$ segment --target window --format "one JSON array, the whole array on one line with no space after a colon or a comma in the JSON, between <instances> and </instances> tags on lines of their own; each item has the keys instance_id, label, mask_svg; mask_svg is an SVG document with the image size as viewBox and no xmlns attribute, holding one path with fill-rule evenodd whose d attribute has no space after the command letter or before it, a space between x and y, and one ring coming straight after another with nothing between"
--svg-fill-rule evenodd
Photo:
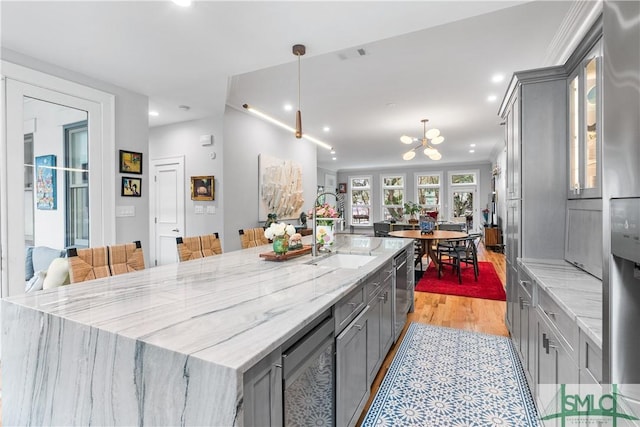
<instances>
[{"instance_id":1,"label":"window","mask_svg":"<svg viewBox=\"0 0 640 427\"><path fill-rule=\"evenodd\" d=\"M400 220L403 214L403 205L405 200L404 196L405 192L405 179L404 175L384 175L381 177L382 185L382 212L383 220L388 220L393 219Z\"/></svg>"},{"instance_id":2,"label":"window","mask_svg":"<svg viewBox=\"0 0 640 427\"><path fill-rule=\"evenodd\" d=\"M441 190L441 173L424 173L416 175L417 202L425 211L434 211L441 212L441 202L440 198Z\"/></svg>"},{"instance_id":3,"label":"window","mask_svg":"<svg viewBox=\"0 0 640 427\"><path fill-rule=\"evenodd\" d=\"M371 221L371 184L372 180L371 176L362 176L360 177L351 177L349 178L351 202L351 224L364 225L370 225Z\"/></svg>"},{"instance_id":4,"label":"window","mask_svg":"<svg viewBox=\"0 0 640 427\"><path fill-rule=\"evenodd\" d=\"M89 246L89 203L88 164L88 149L87 120L74 124L65 126L65 153L66 179L66 228L65 243L67 247L85 248Z\"/></svg>"},{"instance_id":5,"label":"window","mask_svg":"<svg viewBox=\"0 0 640 427\"><path fill-rule=\"evenodd\" d=\"M472 230L477 222L476 215L478 214L477 197L477 178L480 171L457 171L449 173L449 196L450 200L449 217L449 221L466 223L467 230Z\"/></svg>"}]
</instances>

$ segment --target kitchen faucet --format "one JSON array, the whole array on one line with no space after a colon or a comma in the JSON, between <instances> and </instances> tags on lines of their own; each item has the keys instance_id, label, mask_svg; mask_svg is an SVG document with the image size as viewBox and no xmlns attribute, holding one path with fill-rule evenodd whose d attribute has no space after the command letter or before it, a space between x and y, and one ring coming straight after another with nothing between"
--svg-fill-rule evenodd
<instances>
[{"instance_id":1,"label":"kitchen faucet","mask_svg":"<svg viewBox=\"0 0 640 427\"><path fill-rule=\"evenodd\" d=\"M316 231L317 225L316 221L317 221L316 209L319 205L318 206L318 201L322 196L326 195L330 195L336 197L337 202L337 193L325 192L321 192L323 193L318 194L313 204L312 233L312 256L317 256L318 248L317 249L318 243L317 245Z\"/></svg>"}]
</instances>

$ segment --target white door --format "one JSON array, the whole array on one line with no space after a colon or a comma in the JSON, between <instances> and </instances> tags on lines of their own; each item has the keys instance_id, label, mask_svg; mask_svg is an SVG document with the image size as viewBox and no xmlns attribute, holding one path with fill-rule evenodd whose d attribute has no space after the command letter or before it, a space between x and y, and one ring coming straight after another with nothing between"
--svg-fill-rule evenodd
<instances>
[{"instance_id":1,"label":"white door","mask_svg":"<svg viewBox=\"0 0 640 427\"><path fill-rule=\"evenodd\" d=\"M151 161L153 174L152 191L150 195L151 224L154 247L152 251L154 265L162 265L178 262L176 237L185 236L185 200L184 157L179 157L156 160Z\"/></svg>"},{"instance_id":2,"label":"white door","mask_svg":"<svg viewBox=\"0 0 640 427\"><path fill-rule=\"evenodd\" d=\"M458 223L466 223L468 218L470 218L469 231L477 229L478 225L477 210L477 190L475 186L471 186L467 187L450 187L450 202L449 207L450 217L450 221Z\"/></svg>"},{"instance_id":3,"label":"white door","mask_svg":"<svg viewBox=\"0 0 640 427\"><path fill-rule=\"evenodd\" d=\"M66 246L63 237L53 240L42 240L48 235L45 231L34 237L28 233L35 229L65 229L65 209L62 189L54 184L50 186L51 199L60 202L60 206L52 202L41 213L35 224L26 224L32 220L25 201L25 175L33 174L33 165L25 163L25 133L28 126L41 141L47 123L26 116L26 106L37 102L60 110L58 116L73 115L71 111L82 112L88 123L88 169L84 167L81 173L86 174L90 197L87 211L83 212L87 220L86 224L91 246L101 246L113 241L115 220L112 214L113 206L113 167L109 166L112 162L104 162L107 153L113 153L110 126L111 116L105 116L103 109L109 102L110 95L26 69L3 62L3 72L6 71L4 100L6 107L5 114L6 131L5 150L0 154L2 169L2 236L2 297L24 293L25 270L25 244L49 246L61 250ZM64 154L61 147L52 145L43 148L41 153L52 159L57 159L57 166L47 166L63 185L64 175L68 170L64 166ZM22 79L32 81L38 85L12 79L9 75L20 74ZM47 89L46 87L60 88L61 91Z\"/></svg>"}]
</instances>

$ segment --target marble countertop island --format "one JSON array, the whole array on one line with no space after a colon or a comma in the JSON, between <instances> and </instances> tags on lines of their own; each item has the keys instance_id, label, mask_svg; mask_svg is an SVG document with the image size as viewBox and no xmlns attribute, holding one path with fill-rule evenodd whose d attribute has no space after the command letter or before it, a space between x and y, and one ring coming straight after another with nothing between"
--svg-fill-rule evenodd
<instances>
[{"instance_id":1,"label":"marble countertop island","mask_svg":"<svg viewBox=\"0 0 640 427\"><path fill-rule=\"evenodd\" d=\"M601 348L602 344L602 290L602 281L563 260L520 258L519 262L525 270L549 295L557 303L574 319L581 330Z\"/></svg>"},{"instance_id":2,"label":"marble countertop island","mask_svg":"<svg viewBox=\"0 0 640 427\"><path fill-rule=\"evenodd\" d=\"M407 245L413 244L410 240L338 235L334 252L373 255L373 260L356 269L311 265L312 257L308 255L282 262L265 261L258 254L272 250L268 245L192 261L152 268L132 273L9 298L2 301L3 418L5 425L131 425L241 425L242 374L332 306Z\"/></svg>"}]
</instances>

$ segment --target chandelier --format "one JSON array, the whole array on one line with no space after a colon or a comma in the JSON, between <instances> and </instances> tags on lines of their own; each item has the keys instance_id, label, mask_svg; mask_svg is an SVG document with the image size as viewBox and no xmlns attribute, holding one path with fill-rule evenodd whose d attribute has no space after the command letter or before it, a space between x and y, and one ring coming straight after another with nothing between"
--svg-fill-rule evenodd
<instances>
[{"instance_id":1,"label":"chandelier","mask_svg":"<svg viewBox=\"0 0 640 427\"><path fill-rule=\"evenodd\" d=\"M426 119L420 120L423 124L423 137L420 139L404 135L400 139L400 141L405 144L411 144L417 142L419 144L407 152L403 154L403 159L407 161L413 159L416 155L416 151L419 149L423 149L424 154L432 160L440 160L442 156L434 146L444 142L444 137L440 135L440 131L434 128L427 130L426 127L426 123L430 120Z\"/></svg>"}]
</instances>

